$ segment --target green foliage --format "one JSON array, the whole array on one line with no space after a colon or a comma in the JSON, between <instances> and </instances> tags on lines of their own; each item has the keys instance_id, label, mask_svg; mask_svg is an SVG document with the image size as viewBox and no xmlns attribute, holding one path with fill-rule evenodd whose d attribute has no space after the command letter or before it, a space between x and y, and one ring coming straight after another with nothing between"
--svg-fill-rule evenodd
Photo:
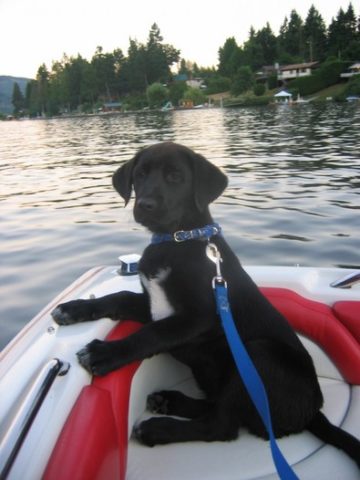
<instances>
[{"instance_id":1,"label":"green foliage","mask_svg":"<svg viewBox=\"0 0 360 480\"><path fill-rule=\"evenodd\" d=\"M16 81L14 84L12 96L12 103L14 108L13 112L15 116L21 113L25 108L25 99L23 94L20 89L19 85Z\"/></svg>"},{"instance_id":2,"label":"green foliage","mask_svg":"<svg viewBox=\"0 0 360 480\"><path fill-rule=\"evenodd\" d=\"M140 108L144 108L143 101L145 92L148 86L157 82L167 82L171 77L170 66L179 60L179 51L170 45L164 44L158 26L153 24L149 33L148 41L145 45L130 39L130 43L127 56L119 49L110 52L104 52L102 46L98 46L90 62L79 55L75 57L68 57L64 55L62 59L53 63L51 71L48 71L45 65L40 66L35 80L29 83L26 98L26 105L30 116L51 115L76 111L92 111L95 104L118 99L129 95L131 107L135 104L134 93L138 95Z\"/></svg>"},{"instance_id":3,"label":"green foliage","mask_svg":"<svg viewBox=\"0 0 360 480\"><path fill-rule=\"evenodd\" d=\"M302 58L304 55L304 44L303 25L303 21L294 8L291 12L289 22L283 25L283 31L281 39L281 43L286 52L294 57L298 57Z\"/></svg>"},{"instance_id":4,"label":"green foliage","mask_svg":"<svg viewBox=\"0 0 360 480\"><path fill-rule=\"evenodd\" d=\"M170 85L169 90L169 99L172 103L174 106L178 106L187 88L187 86L185 82L175 82Z\"/></svg>"},{"instance_id":5,"label":"green foliage","mask_svg":"<svg viewBox=\"0 0 360 480\"><path fill-rule=\"evenodd\" d=\"M123 104L123 109L126 111L142 110L148 107L148 101L146 96L144 92L143 94L133 93L135 94L130 94L125 97Z\"/></svg>"},{"instance_id":6,"label":"green foliage","mask_svg":"<svg viewBox=\"0 0 360 480\"><path fill-rule=\"evenodd\" d=\"M360 96L360 75L356 75L352 77L346 87L345 91L345 95L348 96Z\"/></svg>"},{"instance_id":7,"label":"green foliage","mask_svg":"<svg viewBox=\"0 0 360 480\"><path fill-rule=\"evenodd\" d=\"M275 89L278 85L278 78L276 73L272 73L267 79L268 89Z\"/></svg>"},{"instance_id":8,"label":"green foliage","mask_svg":"<svg viewBox=\"0 0 360 480\"><path fill-rule=\"evenodd\" d=\"M207 91L206 89L207 94L213 94L225 92L230 90L231 85L231 81L229 78L222 76L218 75L209 79L207 83Z\"/></svg>"},{"instance_id":9,"label":"green foliage","mask_svg":"<svg viewBox=\"0 0 360 480\"><path fill-rule=\"evenodd\" d=\"M151 108L160 107L164 105L168 98L168 91L166 87L159 83L154 83L148 87L146 91L146 94L148 99L149 105Z\"/></svg>"},{"instance_id":10,"label":"green foliage","mask_svg":"<svg viewBox=\"0 0 360 480\"><path fill-rule=\"evenodd\" d=\"M241 94L252 88L254 81L252 72L250 66L243 66L238 69L238 73L237 73L231 86L231 93L236 96Z\"/></svg>"},{"instance_id":11,"label":"green foliage","mask_svg":"<svg viewBox=\"0 0 360 480\"><path fill-rule=\"evenodd\" d=\"M253 92L255 96L261 96L265 94L266 88L264 84L258 83L256 84L255 84L253 88Z\"/></svg>"},{"instance_id":12,"label":"green foliage","mask_svg":"<svg viewBox=\"0 0 360 480\"><path fill-rule=\"evenodd\" d=\"M204 94L200 89L196 88L188 87L184 92L182 100L186 101L190 101L192 102L194 106L203 104L206 100L206 96Z\"/></svg>"},{"instance_id":13,"label":"green foliage","mask_svg":"<svg viewBox=\"0 0 360 480\"><path fill-rule=\"evenodd\" d=\"M276 37L272 31L268 22L266 26L257 32L252 29L250 31L250 36L248 41L244 45L244 58L247 64L255 71L264 65L272 65L276 61L277 55L277 42Z\"/></svg>"},{"instance_id":14,"label":"green foliage","mask_svg":"<svg viewBox=\"0 0 360 480\"><path fill-rule=\"evenodd\" d=\"M262 48L264 57L264 61L266 65L272 65L276 61L277 55L277 40L268 22L265 27L258 32L257 37L260 44Z\"/></svg>"},{"instance_id":15,"label":"green foliage","mask_svg":"<svg viewBox=\"0 0 360 480\"><path fill-rule=\"evenodd\" d=\"M241 49L238 45L234 37L226 39L224 46L219 49L219 62L218 71L221 76L226 77L232 78L236 74L238 67L242 60L242 56L243 54Z\"/></svg>"},{"instance_id":16,"label":"green foliage","mask_svg":"<svg viewBox=\"0 0 360 480\"><path fill-rule=\"evenodd\" d=\"M326 25L320 14L312 4L309 10L304 26L303 31L305 54L305 61L322 61L326 58L327 36Z\"/></svg>"},{"instance_id":17,"label":"green foliage","mask_svg":"<svg viewBox=\"0 0 360 480\"><path fill-rule=\"evenodd\" d=\"M358 48L360 41L360 33L357 24L357 19L352 4L350 3L346 12L341 7L336 18L333 18L328 30L328 55L333 55L344 60L351 60L353 61L358 60L357 55L359 51Z\"/></svg>"},{"instance_id":18,"label":"green foliage","mask_svg":"<svg viewBox=\"0 0 360 480\"><path fill-rule=\"evenodd\" d=\"M145 66L145 76L147 84L150 84L157 81L167 82L170 77L170 65L178 61L180 57L180 51L171 46L172 45L163 44L163 38L160 33L160 30L155 22L151 27L147 44L145 48L145 57L146 61Z\"/></svg>"},{"instance_id":19,"label":"green foliage","mask_svg":"<svg viewBox=\"0 0 360 480\"><path fill-rule=\"evenodd\" d=\"M296 89L302 96L310 95L324 88L324 84L320 76L316 75L305 77L294 80L289 83L289 89L294 90Z\"/></svg>"},{"instance_id":20,"label":"green foliage","mask_svg":"<svg viewBox=\"0 0 360 480\"><path fill-rule=\"evenodd\" d=\"M346 70L350 65L351 63L338 60L333 61L328 61L323 64L314 74L319 75L323 82L326 87L332 85L336 83L340 80L340 74Z\"/></svg>"},{"instance_id":21,"label":"green foliage","mask_svg":"<svg viewBox=\"0 0 360 480\"><path fill-rule=\"evenodd\" d=\"M273 100L273 98L274 97L265 95L263 96L244 95L239 97L230 99L226 101L225 100L224 106L228 107L249 106L262 106L270 104Z\"/></svg>"}]
</instances>

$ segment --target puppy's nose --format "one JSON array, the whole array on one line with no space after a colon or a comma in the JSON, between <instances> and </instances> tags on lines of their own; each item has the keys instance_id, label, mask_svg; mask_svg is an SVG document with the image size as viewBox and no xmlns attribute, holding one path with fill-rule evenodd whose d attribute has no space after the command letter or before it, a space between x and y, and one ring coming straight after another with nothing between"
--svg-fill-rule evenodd
<instances>
[{"instance_id":1,"label":"puppy's nose","mask_svg":"<svg viewBox=\"0 0 360 480\"><path fill-rule=\"evenodd\" d=\"M148 198L143 198L138 200L138 207L145 211L149 212L154 211L157 205L156 201L154 199Z\"/></svg>"}]
</instances>

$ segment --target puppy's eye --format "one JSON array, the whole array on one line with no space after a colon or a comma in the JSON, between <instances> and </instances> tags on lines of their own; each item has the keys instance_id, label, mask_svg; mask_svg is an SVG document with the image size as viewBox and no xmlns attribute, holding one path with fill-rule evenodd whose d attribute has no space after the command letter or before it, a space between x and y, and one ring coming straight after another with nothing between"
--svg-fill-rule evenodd
<instances>
[{"instance_id":1,"label":"puppy's eye","mask_svg":"<svg viewBox=\"0 0 360 480\"><path fill-rule=\"evenodd\" d=\"M145 178L147 174L145 170L145 169L142 168L138 170L135 173L135 179L137 180L141 180L145 179Z\"/></svg>"},{"instance_id":2,"label":"puppy's eye","mask_svg":"<svg viewBox=\"0 0 360 480\"><path fill-rule=\"evenodd\" d=\"M181 172L175 171L171 171L173 172L168 172L166 175L166 181L170 183L176 184L177 183L181 183L183 179Z\"/></svg>"}]
</instances>

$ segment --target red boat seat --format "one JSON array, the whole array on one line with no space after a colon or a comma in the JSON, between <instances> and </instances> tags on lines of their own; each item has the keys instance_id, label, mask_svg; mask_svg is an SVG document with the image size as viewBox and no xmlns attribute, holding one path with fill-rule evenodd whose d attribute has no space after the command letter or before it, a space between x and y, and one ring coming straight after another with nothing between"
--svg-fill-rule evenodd
<instances>
[{"instance_id":1,"label":"red boat seat","mask_svg":"<svg viewBox=\"0 0 360 480\"><path fill-rule=\"evenodd\" d=\"M103 377L93 377L92 384L84 387L75 404L63 428L50 458L43 477L44 480L116 480L125 478L126 469L128 434L128 410L131 382L140 362L137 362L110 373ZM125 337L135 332L141 328L141 324L131 321L127 321L118 324L110 333L106 339L111 340L117 340Z\"/></svg>"},{"instance_id":2,"label":"red boat seat","mask_svg":"<svg viewBox=\"0 0 360 480\"><path fill-rule=\"evenodd\" d=\"M338 319L341 321L357 340L360 343L360 302L354 301L339 301L334 304L333 310Z\"/></svg>"},{"instance_id":3,"label":"red boat seat","mask_svg":"<svg viewBox=\"0 0 360 480\"><path fill-rule=\"evenodd\" d=\"M43 477L44 480L94 480L125 479L128 441L128 406L132 379L140 363L134 363L102 377L94 377L91 385L85 387L78 398L66 422L51 456ZM360 384L360 349L359 342L360 302L339 302L332 308L324 304L307 299L287 289L275 288L263 288L262 291L273 305L287 318L296 331L305 335L323 348L338 368L348 383ZM127 321L118 324L108 336L109 340L121 339L140 329L141 325L135 322Z\"/></svg>"},{"instance_id":4,"label":"red boat seat","mask_svg":"<svg viewBox=\"0 0 360 480\"><path fill-rule=\"evenodd\" d=\"M333 308L322 303L307 299L292 291L281 288L261 288L262 292L269 300L287 319L296 331L308 337L321 347L326 352L348 383L353 384L360 384L360 338L359 334L360 324L360 302L355 301L347 302L338 302Z\"/></svg>"}]
</instances>

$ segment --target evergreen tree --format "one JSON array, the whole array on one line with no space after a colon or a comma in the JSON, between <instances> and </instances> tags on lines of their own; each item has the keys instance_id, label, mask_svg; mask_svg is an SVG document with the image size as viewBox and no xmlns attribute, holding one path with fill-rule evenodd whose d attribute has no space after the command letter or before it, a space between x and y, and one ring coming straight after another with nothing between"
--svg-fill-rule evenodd
<instances>
[{"instance_id":1,"label":"evergreen tree","mask_svg":"<svg viewBox=\"0 0 360 480\"><path fill-rule=\"evenodd\" d=\"M13 111L15 115L22 113L25 107L25 99L23 94L17 82L15 82L13 87L12 98L12 104L14 108L14 110Z\"/></svg>"},{"instance_id":2,"label":"evergreen tree","mask_svg":"<svg viewBox=\"0 0 360 480\"><path fill-rule=\"evenodd\" d=\"M280 27L279 32L277 39L278 46L278 50L281 54L285 52L286 48L286 36L288 29L288 19L286 15L284 19L284 20Z\"/></svg>"},{"instance_id":3,"label":"evergreen tree","mask_svg":"<svg viewBox=\"0 0 360 480\"><path fill-rule=\"evenodd\" d=\"M180 65L178 70L178 74L190 76L190 75L192 71L192 66L191 62L187 62L186 60L182 58L180 61Z\"/></svg>"},{"instance_id":4,"label":"evergreen tree","mask_svg":"<svg viewBox=\"0 0 360 480\"><path fill-rule=\"evenodd\" d=\"M303 27L303 22L296 10L292 10L290 15L290 19L285 32L284 31L285 36L284 41L286 47L286 53L297 59L301 60L304 56L304 50Z\"/></svg>"},{"instance_id":5,"label":"evergreen tree","mask_svg":"<svg viewBox=\"0 0 360 480\"><path fill-rule=\"evenodd\" d=\"M51 112L59 113L63 111L70 111L70 97L69 84L66 69L66 64L69 63L69 59L64 55L62 60L60 61L53 62L52 67L50 74L50 106Z\"/></svg>"},{"instance_id":6,"label":"evergreen tree","mask_svg":"<svg viewBox=\"0 0 360 480\"><path fill-rule=\"evenodd\" d=\"M329 44L328 54L331 55L336 56L340 59L348 59L356 60L360 48L359 43L359 38L357 30L356 19L355 13L352 4L350 3L346 13L341 7L335 19L333 18L328 30Z\"/></svg>"},{"instance_id":7,"label":"evergreen tree","mask_svg":"<svg viewBox=\"0 0 360 480\"><path fill-rule=\"evenodd\" d=\"M140 44L136 40L130 39L130 45L128 51L128 55L124 63L122 70L122 77L125 89L128 92L137 92L144 91L147 87L146 64L146 51L144 45Z\"/></svg>"},{"instance_id":8,"label":"evergreen tree","mask_svg":"<svg viewBox=\"0 0 360 480\"><path fill-rule=\"evenodd\" d=\"M243 50L244 52L244 66L249 66L252 70L256 70L266 63L265 62L264 52L258 36L253 27L251 27L249 35L249 39L244 44Z\"/></svg>"},{"instance_id":9,"label":"evergreen tree","mask_svg":"<svg viewBox=\"0 0 360 480\"><path fill-rule=\"evenodd\" d=\"M253 74L249 66L244 66L239 68L238 72L232 84L231 89L232 94L236 96L241 94L252 88L254 83Z\"/></svg>"},{"instance_id":10,"label":"evergreen tree","mask_svg":"<svg viewBox=\"0 0 360 480\"><path fill-rule=\"evenodd\" d=\"M308 61L322 61L326 58L327 38L326 26L322 17L313 4L309 10L308 14L305 21L303 32L304 36L305 54L305 59Z\"/></svg>"},{"instance_id":11,"label":"evergreen tree","mask_svg":"<svg viewBox=\"0 0 360 480\"><path fill-rule=\"evenodd\" d=\"M42 64L39 68L37 73L36 80L37 84L38 112L40 114L43 116L47 113L48 109L49 77L49 73L45 64Z\"/></svg>"},{"instance_id":12,"label":"evergreen tree","mask_svg":"<svg viewBox=\"0 0 360 480\"><path fill-rule=\"evenodd\" d=\"M229 37L225 42L223 46L219 48L218 56L219 60L218 71L220 75L231 78L235 75L237 71L241 64L243 57L241 49L238 45L234 37Z\"/></svg>"},{"instance_id":13,"label":"evergreen tree","mask_svg":"<svg viewBox=\"0 0 360 480\"><path fill-rule=\"evenodd\" d=\"M153 24L150 30L148 39L146 47L146 84L150 85L158 80L165 82L168 80L168 66L166 56L163 50L162 45L163 38L157 25L158 24Z\"/></svg>"},{"instance_id":14,"label":"evergreen tree","mask_svg":"<svg viewBox=\"0 0 360 480\"><path fill-rule=\"evenodd\" d=\"M345 18L346 26L348 37L350 41L354 40L355 37L356 39L357 33L357 21L354 9L352 4L350 3L348 7L348 9L345 14Z\"/></svg>"},{"instance_id":15,"label":"evergreen tree","mask_svg":"<svg viewBox=\"0 0 360 480\"><path fill-rule=\"evenodd\" d=\"M180 51L171 46L172 45L163 44L163 38L161 35L160 30L156 23L154 23L150 30L147 44L145 49L146 53L146 81L147 85L160 81L161 82L167 82L171 75L170 70L170 66L179 60Z\"/></svg>"},{"instance_id":16,"label":"evergreen tree","mask_svg":"<svg viewBox=\"0 0 360 480\"><path fill-rule=\"evenodd\" d=\"M27 84L26 89L25 102L27 111L29 112L30 117L35 117L39 115L40 111L39 107L38 94L38 83L36 80L32 80Z\"/></svg>"},{"instance_id":17,"label":"evergreen tree","mask_svg":"<svg viewBox=\"0 0 360 480\"><path fill-rule=\"evenodd\" d=\"M260 45L262 49L262 53L264 60L265 65L273 65L277 58L277 40L268 22L265 27L258 31L256 35L257 40Z\"/></svg>"},{"instance_id":18,"label":"evergreen tree","mask_svg":"<svg viewBox=\"0 0 360 480\"><path fill-rule=\"evenodd\" d=\"M94 70L95 79L96 83L96 88L99 96L100 96L108 101L112 99L115 94L116 86L116 77L114 57L111 53L104 53L102 47L98 46L94 55L91 60L91 64Z\"/></svg>"}]
</instances>

